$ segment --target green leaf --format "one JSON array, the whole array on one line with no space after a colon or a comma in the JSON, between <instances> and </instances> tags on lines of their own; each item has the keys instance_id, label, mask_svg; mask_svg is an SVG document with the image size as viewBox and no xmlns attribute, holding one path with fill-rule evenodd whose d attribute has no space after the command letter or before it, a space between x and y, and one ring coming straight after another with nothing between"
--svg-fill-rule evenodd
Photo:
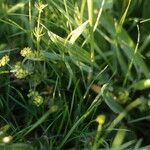
<instances>
[{"instance_id":1,"label":"green leaf","mask_svg":"<svg viewBox=\"0 0 150 150\"><path fill-rule=\"evenodd\" d=\"M120 127L116 135L115 136L114 141L113 139L112 147L118 149L119 147L120 146L121 146L124 140L126 133L125 127Z\"/></svg>"},{"instance_id":2,"label":"green leaf","mask_svg":"<svg viewBox=\"0 0 150 150\"><path fill-rule=\"evenodd\" d=\"M116 102L112 97L108 95L109 96L104 96L104 100L105 102L114 113L119 113L123 112L124 109L123 109L121 105L118 105L120 104Z\"/></svg>"},{"instance_id":3,"label":"green leaf","mask_svg":"<svg viewBox=\"0 0 150 150\"><path fill-rule=\"evenodd\" d=\"M0 150L34 150L33 147L27 144L19 143L15 143L17 144L5 145L0 145Z\"/></svg>"},{"instance_id":4,"label":"green leaf","mask_svg":"<svg viewBox=\"0 0 150 150\"><path fill-rule=\"evenodd\" d=\"M88 62L86 63L90 64L90 55L86 50L74 43L75 44L69 43L71 42L67 40L62 38L63 37L61 37L50 31L48 31L48 34L50 38L52 41L53 42L58 46L60 51L63 53L64 53L64 52L69 54L70 57L76 64L78 61L83 62ZM95 64L96 66L96 63Z\"/></svg>"},{"instance_id":5,"label":"green leaf","mask_svg":"<svg viewBox=\"0 0 150 150\"><path fill-rule=\"evenodd\" d=\"M120 41L120 46L123 50L123 51L129 60L130 60L134 57L133 65L136 67L138 67L137 70L137 74L139 74L139 67L141 71L145 76L147 78L149 78L150 76L148 67L145 62L142 56L138 51L135 56L134 54L134 50L131 46L130 48L127 43L125 45L124 43Z\"/></svg>"},{"instance_id":6,"label":"green leaf","mask_svg":"<svg viewBox=\"0 0 150 150\"><path fill-rule=\"evenodd\" d=\"M48 111L44 113L44 115L37 120L31 127L24 135L25 136L26 135L36 128L41 124L48 118L50 114L56 111L57 111L58 107L55 105L51 107Z\"/></svg>"},{"instance_id":7,"label":"green leaf","mask_svg":"<svg viewBox=\"0 0 150 150\"><path fill-rule=\"evenodd\" d=\"M86 28L88 24L88 21L87 21L85 22L77 28L71 32L69 36L71 36L70 40L68 41L73 44L82 33L82 31L83 33Z\"/></svg>"},{"instance_id":8,"label":"green leaf","mask_svg":"<svg viewBox=\"0 0 150 150\"><path fill-rule=\"evenodd\" d=\"M149 0L144 0L143 9L142 14L144 18L149 18L150 9L149 4Z\"/></svg>"},{"instance_id":9,"label":"green leaf","mask_svg":"<svg viewBox=\"0 0 150 150\"><path fill-rule=\"evenodd\" d=\"M22 9L24 7L25 3L19 2L21 3L18 3L10 8L8 11L8 13L12 13L17 11L18 9Z\"/></svg>"},{"instance_id":10,"label":"green leaf","mask_svg":"<svg viewBox=\"0 0 150 150\"><path fill-rule=\"evenodd\" d=\"M102 16L101 14L101 24L106 30L109 34L111 34L112 37L116 36L115 35L115 25L114 20L112 16L105 12L106 13L103 12Z\"/></svg>"}]
</instances>

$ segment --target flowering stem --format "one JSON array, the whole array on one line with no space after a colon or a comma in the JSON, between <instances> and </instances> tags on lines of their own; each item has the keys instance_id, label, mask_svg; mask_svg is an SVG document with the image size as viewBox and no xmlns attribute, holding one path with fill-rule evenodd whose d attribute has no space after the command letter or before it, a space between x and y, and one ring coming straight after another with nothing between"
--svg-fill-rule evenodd
<instances>
[{"instance_id":1,"label":"flowering stem","mask_svg":"<svg viewBox=\"0 0 150 150\"><path fill-rule=\"evenodd\" d=\"M36 42L37 46L37 50L39 50L40 42L40 33L41 35L40 30L40 20L41 16L41 12L40 10L38 14L37 27L37 34L38 32L36 39L37 37L37 44Z\"/></svg>"},{"instance_id":2,"label":"flowering stem","mask_svg":"<svg viewBox=\"0 0 150 150\"><path fill-rule=\"evenodd\" d=\"M92 150L97 150L98 144L98 139L99 139L102 128L102 125L100 123L98 126L96 135L95 140L93 145Z\"/></svg>"}]
</instances>

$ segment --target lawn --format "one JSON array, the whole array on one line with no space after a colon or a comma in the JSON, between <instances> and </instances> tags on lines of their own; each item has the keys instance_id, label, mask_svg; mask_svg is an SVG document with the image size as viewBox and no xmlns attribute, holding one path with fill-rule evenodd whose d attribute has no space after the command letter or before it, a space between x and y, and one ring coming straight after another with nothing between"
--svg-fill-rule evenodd
<instances>
[{"instance_id":1,"label":"lawn","mask_svg":"<svg viewBox=\"0 0 150 150\"><path fill-rule=\"evenodd\" d=\"M0 9L0 150L150 150L150 47L150 5L149 0L34 0L1 0Z\"/></svg>"}]
</instances>

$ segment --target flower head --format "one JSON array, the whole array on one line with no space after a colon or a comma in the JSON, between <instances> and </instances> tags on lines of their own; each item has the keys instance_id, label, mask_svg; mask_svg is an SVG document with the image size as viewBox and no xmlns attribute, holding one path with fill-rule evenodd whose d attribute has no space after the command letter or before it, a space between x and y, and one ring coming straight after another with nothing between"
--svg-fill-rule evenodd
<instances>
[{"instance_id":1,"label":"flower head","mask_svg":"<svg viewBox=\"0 0 150 150\"><path fill-rule=\"evenodd\" d=\"M30 57L32 55L32 51L31 48L27 47L26 47L22 49L20 53L22 55L20 56L26 57Z\"/></svg>"},{"instance_id":2,"label":"flower head","mask_svg":"<svg viewBox=\"0 0 150 150\"><path fill-rule=\"evenodd\" d=\"M34 104L39 107L43 102L43 98L44 97L40 96L39 92L34 90L30 90L28 96L30 98L31 98Z\"/></svg>"},{"instance_id":3,"label":"flower head","mask_svg":"<svg viewBox=\"0 0 150 150\"><path fill-rule=\"evenodd\" d=\"M96 119L96 123L97 122L101 125L103 125L104 124L106 119L104 115L98 115Z\"/></svg>"},{"instance_id":4,"label":"flower head","mask_svg":"<svg viewBox=\"0 0 150 150\"><path fill-rule=\"evenodd\" d=\"M3 66L5 66L10 60L9 56L7 55L3 56L0 60L0 67Z\"/></svg>"},{"instance_id":5,"label":"flower head","mask_svg":"<svg viewBox=\"0 0 150 150\"><path fill-rule=\"evenodd\" d=\"M42 4L40 1L39 3L35 3L35 7L37 8L39 12L42 12L45 7L47 7L47 4Z\"/></svg>"},{"instance_id":6,"label":"flower head","mask_svg":"<svg viewBox=\"0 0 150 150\"><path fill-rule=\"evenodd\" d=\"M29 66L22 65L21 62L17 62L11 71L12 72L14 73L16 77L20 79L24 78L29 75L32 74L32 66L28 65Z\"/></svg>"},{"instance_id":7,"label":"flower head","mask_svg":"<svg viewBox=\"0 0 150 150\"><path fill-rule=\"evenodd\" d=\"M23 48L20 52L21 56L26 57L28 59L36 61L42 61L43 59L43 55L41 51L37 51L37 50L32 51L31 48L27 47Z\"/></svg>"}]
</instances>

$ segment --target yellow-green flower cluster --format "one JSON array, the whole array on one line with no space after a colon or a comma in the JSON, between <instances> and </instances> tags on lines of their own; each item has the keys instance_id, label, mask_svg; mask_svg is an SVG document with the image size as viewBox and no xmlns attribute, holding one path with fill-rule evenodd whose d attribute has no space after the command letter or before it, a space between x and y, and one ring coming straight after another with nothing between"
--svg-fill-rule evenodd
<instances>
[{"instance_id":1,"label":"yellow-green flower cluster","mask_svg":"<svg viewBox=\"0 0 150 150\"><path fill-rule=\"evenodd\" d=\"M33 103L38 107L43 103L43 97L39 95L38 91L30 90L28 96L28 97L32 99Z\"/></svg>"},{"instance_id":2,"label":"yellow-green flower cluster","mask_svg":"<svg viewBox=\"0 0 150 150\"><path fill-rule=\"evenodd\" d=\"M0 67L5 66L10 60L9 56L7 55L3 56L0 60Z\"/></svg>"},{"instance_id":3,"label":"yellow-green flower cluster","mask_svg":"<svg viewBox=\"0 0 150 150\"><path fill-rule=\"evenodd\" d=\"M14 73L16 77L20 79L24 78L32 73L32 71L31 66L27 67L24 66L20 63L22 62L17 62L11 71L12 72Z\"/></svg>"},{"instance_id":4,"label":"yellow-green flower cluster","mask_svg":"<svg viewBox=\"0 0 150 150\"><path fill-rule=\"evenodd\" d=\"M39 51L32 51L32 49L28 47L23 48L20 52L21 56L25 57L25 58L37 61L39 61L43 60L43 56L41 52Z\"/></svg>"},{"instance_id":5,"label":"yellow-green flower cluster","mask_svg":"<svg viewBox=\"0 0 150 150\"><path fill-rule=\"evenodd\" d=\"M21 56L25 57L29 57L32 56L32 52L31 48L27 47L26 47L22 49L20 53L21 55Z\"/></svg>"},{"instance_id":6,"label":"yellow-green flower cluster","mask_svg":"<svg viewBox=\"0 0 150 150\"><path fill-rule=\"evenodd\" d=\"M35 3L35 7L37 8L39 12L42 12L45 7L47 7L47 4L42 4L40 1L39 3Z\"/></svg>"}]
</instances>

